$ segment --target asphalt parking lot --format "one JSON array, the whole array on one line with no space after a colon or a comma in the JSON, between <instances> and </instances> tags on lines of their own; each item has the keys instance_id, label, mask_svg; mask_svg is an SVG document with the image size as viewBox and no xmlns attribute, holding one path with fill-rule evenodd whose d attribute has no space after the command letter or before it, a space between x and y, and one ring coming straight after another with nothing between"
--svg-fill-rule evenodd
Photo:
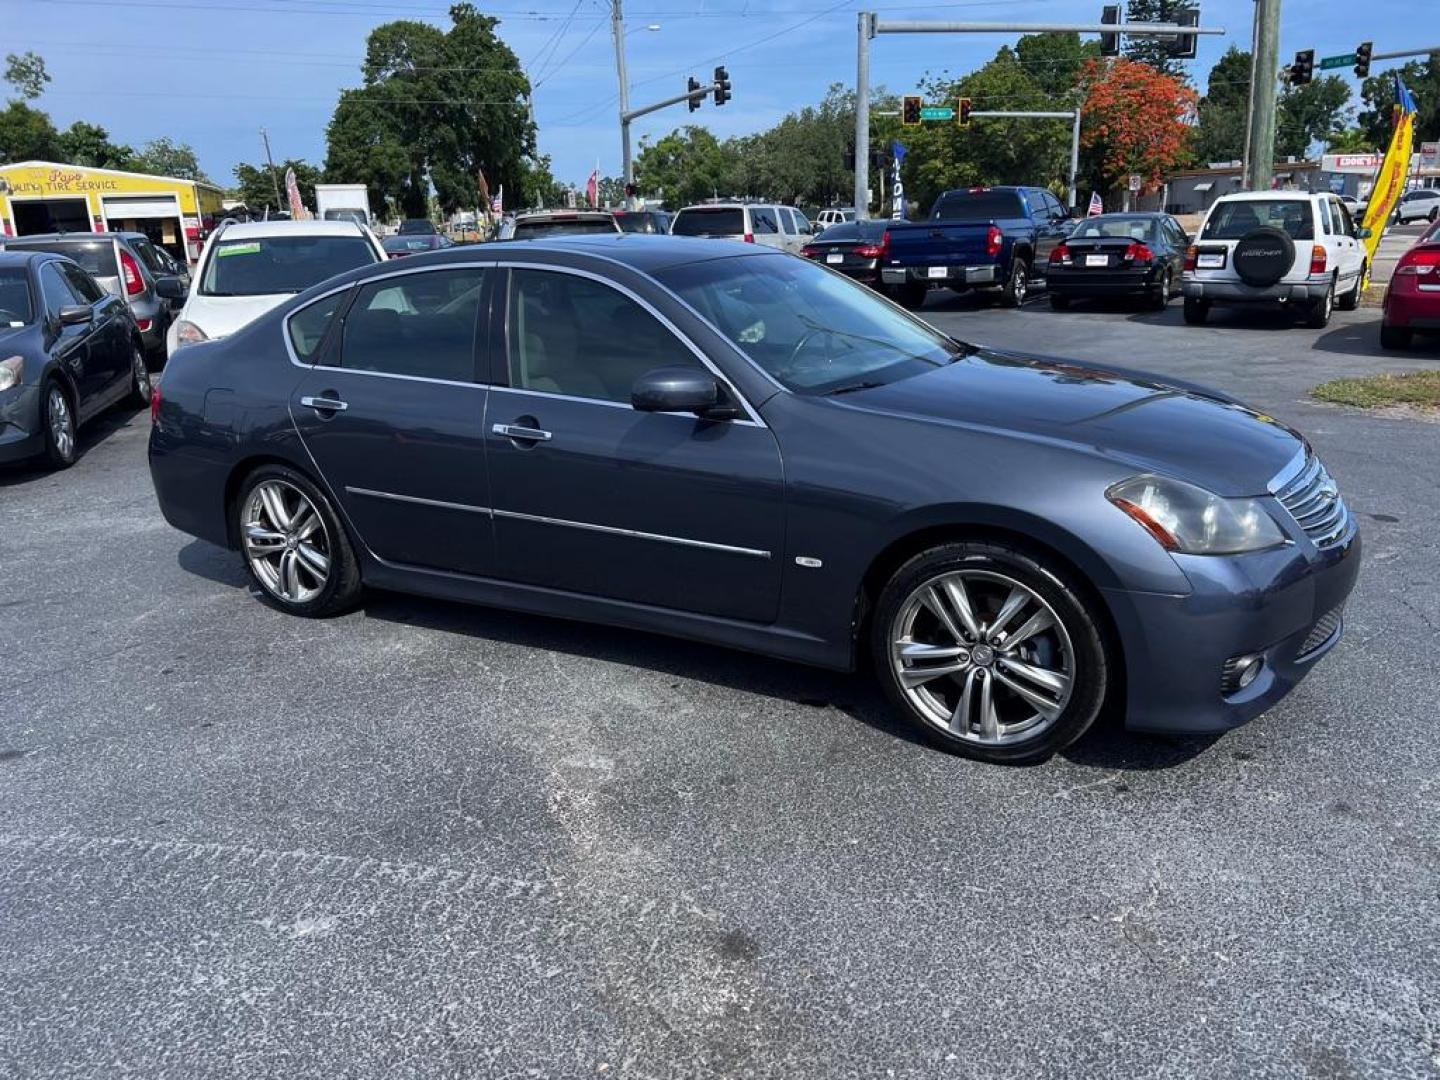
<instances>
[{"instance_id":1,"label":"asphalt parking lot","mask_svg":"<svg viewBox=\"0 0 1440 1080\"><path fill-rule=\"evenodd\" d=\"M1440 641L1440 423L1357 413L1306 401L1309 387L1339 375L1440 365L1440 349L1381 355L1375 309L1339 314L1325 332L1283 326L1264 314L1217 311L1206 328L1182 326L1178 300L1163 314L1081 304L1061 316L1040 298L1016 314L944 294L924 311L941 328L973 341L1144 367L1221 387L1306 430L1361 521L1368 547L1344 642L1278 709L1220 740L1153 739L1102 728L1044 766L997 769L946 756L912 741L865 681L650 636L382 594L335 621L290 620L251 598L238 557L171 531L158 514L145 465L146 415L117 413L82 437L83 458L69 473L0 470L0 1062L3 1077L469 1077L1440 1076L1440 792L1436 649Z\"/></svg>"}]
</instances>

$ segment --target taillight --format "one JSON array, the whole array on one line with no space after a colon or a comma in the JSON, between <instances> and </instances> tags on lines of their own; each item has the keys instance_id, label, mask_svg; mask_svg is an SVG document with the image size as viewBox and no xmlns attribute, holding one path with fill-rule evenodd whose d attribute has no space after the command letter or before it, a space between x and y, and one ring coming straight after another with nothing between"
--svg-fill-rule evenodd
<instances>
[{"instance_id":1,"label":"taillight","mask_svg":"<svg viewBox=\"0 0 1440 1080\"><path fill-rule=\"evenodd\" d=\"M755 242L753 233L746 232L743 236L743 242L752 244Z\"/></svg>"},{"instance_id":2,"label":"taillight","mask_svg":"<svg viewBox=\"0 0 1440 1080\"><path fill-rule=\"evenodd\" d=\"M1401 258L1394 271L1394 275L1417 276L1435 274L1440 274L1440 247L1412 249Z\"/></svg>"},{"instance_id":3,"label":"taillight","mask_svg":"<svg viewBox=\"0 0 1440 1080\"><path fill-rule=\"evenodd\" d=\"M857 256L867 259L880 259L886 257L889 252L890 235L887 229L883 234L880 244L866 244L858 246L854 252Z\"/></svg>"},{"instance_id":4,"label":"taillight","mask_svg":"<svg viewBox=\"0 0 1440 1080\"><path fill-rule=\"evenodd\" d=\"M821 253L819 249L810 245L807 245L801 248L800 254L805 257L810 258L815 258Z\"/></svg>"},{"instance_id":5,"label":"taillight","mask_svg":"<svg viewBox=\"0 0 1440 1080\"><path fill-rule=\"evenodd\" d=\"M137 328L142 332L148 332L151 328L153 324L153 320L149 319L139 319L137 322Z\"/></svg>"},{"instance_id":6,"label":"taillight","mask_svg":"<svg viewBox=\"0 0 1440 1080\"><path fill-rule=\"evenodd\" d=\"M1327 256L1325 248L1321 245L1317 244L1312 246L1312 250L1309 273L1312 275L1318 274L1322 274L1326 271L1327 263Z\"/></svg>"},{"instance_id":7,"label":"taillight","mask_svg":"<svg viewBox=\"0 0 1440 1080\"><path fill-rule=\"evenodd\" d=\"M987 255L993 258L998 256L1003 245L1003 235L999 227L993 224L991 224L987 233L986 246Z\"/></svg>"},{"instance_id":8,"label":"taillight","mask_svg":"<svg viewBox=\"0 0 1440 1080\"><path fill-rule=\"evenodd\" d=\"M1154 256L1152 251L1146 244L1138 242L1132 242L1125 251L1123 258L1127 261L1146 263L1153 261Z\"/></svg>"},{"instance_id":9,"label":"taillight","mask_svg":"<svg viewBox=\"0 0 1440 1080\"><path fill-rule=\"evenodd\" d=\"M1198 246L1191 245L1186 250L1183 267L1183 271L1193 271L1196 269L1198 254Z\"/></svg>"},{"instance_id":10,"label":"taillight","mask_svg":"<svg viewBox=\"0 0 1440 1080\"><path fill-rule=\"evenodd\" d=\"M158 423L158 416L162 402L162 393L159 381L153 384L150 400L150 417L153 425Z\"/></svg>"},{"instance_id":11,"label":"taillight","mask_svg":"<svg viewBox=\"0 0 1440 1080\"><path fill-rule=\"evenodd\" d=\"M1049 262L1053 264L1070 265L1072 261L1071 253L1066 244L1062 242L1055 247L1051 252L1049 258Z\"/></svg>"},{"instance_id":12,"label":"taillight","mask_svg":"<svg viewBox=\"0 0 1440 1080\"><path fill-rule=\"evenodd\" d=\"M138 264L132 255L124 251L120 251L120 260L126 295L135 295L144 291L144 284Z\"/></svg>"}]
</instances>

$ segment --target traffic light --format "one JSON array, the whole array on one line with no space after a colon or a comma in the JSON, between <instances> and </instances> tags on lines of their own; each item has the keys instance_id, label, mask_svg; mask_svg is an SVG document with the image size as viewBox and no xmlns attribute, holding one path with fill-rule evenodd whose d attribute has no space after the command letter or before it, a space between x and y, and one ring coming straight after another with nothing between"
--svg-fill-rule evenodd
<instances>
[{"instance_id":1,"label":"traffic light","mask_svg":"<svg viewBox=\"0 0 1440 1080\"><path fill-rule=\"evenodd\" d=\"M972 103L970 97L960 97L958 100L958 106L956 115L958 127L970 127Z\"/></svg>"},{"instance_id":2,"label":"traffic light","mask_svg":"<svg viewBox=\"0 0 1440 1080\"><path fill-rule=\"evenodd\" d=\"M702 85L693 77L688 77L687 91L690 95L687 101L688 110L692 112L697 111L700 107L703 96L696 96L697 91L703 90Z\"/></svg>"},{"instance_id":3,"label":"traffic light","mask_svg":"<svg viewBox=\"0 0 1440 1080\"><path fill-rule=\"evenodd\" d=\"M1181 33L1176 35L1175 42L1170 50L1170 55L1178 59L1196 59L1198 49L1198 35ZM1182 27L1198 27L1200 18L1200 11L1196 7L1173 9L1169 20Z\"/></svg>"},{"instance_id":4,"label":"traffic light","mask_svg":"<svg viewBox=\"0 0 1440 1080\"><path fill-rule=\"evenodd\" d=\"M1354 72L1357 77L1361 79L1368 77L1370 69L1374 43L1367 41L1360 44L1355 50L1355 59Z\"/></svg>"},{"instance_id":5,"label":"traffic light","mask_svg":"<svg viewBox=\"0 0 1440 1080\"><path fill-rule=\"evenodd\" d=\"M733 96L731 92L731 82L724 66L717 66L714 70L714 102L716 106L722 106Z\"/></svg>"},{"instance_id":6,"label":"traffic light","mask_svg":"<svg viewBox=\"0 0 1440 1080\"><path fill-rule=\"evenodd\" d=\"M1120 35L1116 33L1102 33L1100 37L1101 55L1107 57L1118 56L1120 51ZM1119 24L1122 20L1122 4L1107 4L1102 7L1101 24Z\"/></svg>"},{"instance_id":7,"label":"traffic light","mask_svg":"<svg viewBox=\"0 0 1440 1080\"><path fill-rule=\"evenodd\" d=\"M923 101L921 97L917 95L904 96L902 103L902 113L901 120L902 126L919 126L921 122L921 112Z\"/></svg>"},{"instance_id":8,"label":"traffic light","mask_svg":"<svg viewBox=\"0 0 1440 1080\"><path fill-rule=\"evenodd\" d=\"M1289 70L1289 83L1293 86L1301 86L1309 83L1313 80L1314 60L1315 53L1313 49L1297 51L1294 61Z\"/></svg>"}]
</instances>

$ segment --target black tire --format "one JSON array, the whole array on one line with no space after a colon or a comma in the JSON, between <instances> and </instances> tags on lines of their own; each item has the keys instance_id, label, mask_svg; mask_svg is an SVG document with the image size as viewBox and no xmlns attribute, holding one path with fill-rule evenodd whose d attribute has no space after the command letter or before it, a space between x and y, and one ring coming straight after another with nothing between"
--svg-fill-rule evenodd
<instances>
[{"instance_id":1,"label":"black tire","mask_svg":"<svg viewBox=\"0 0 1440 1080\"><path fill-rule=\"evenodd\" d=\"M1440 219L1440 207L1432 208L1428 215L1427 220L1432 223L1436 222L1438 217Z\"/></svg>"},{"instance_id":2,"label":"black tire","mask_svg":"<svg viewBox=\"0 0 1440 1080\"><path fill-rule=\"evenodd\" d=\"M1335 305L1340 311L1355 311L1359 306L1362 293L1362 286L1365 279L1366 268L1363 264L1353 286L1343 295L1336 298Z\"/></svg>"},{"instance_id":3,"label":"black tire","mask_svg":"<svg viewBox=\"0 0 1440 1080\"><path fill-rule=\"evenodd\" d=\"M908 310L915 311L920 310L924 305L929 290L925 284L912 282L897 287L896 296L899 303Z\"/></svg>"},{"instance_id":4,"label":"black tire","mask_svg":"<svg viewBox=\"0 0 1440 1080\"><path fill-rule=\"evenodd\" d=\"M1067 310L1070 306L1070 297L1051 292L1049 295L1049 302L1052 309L1058 311L1062 311Z\"/></svg>"},{"instance_id":5,"label":"black tire","mask_svg":"<svg viewBox=\"0 0 1440 1080\"><path fill-rule=\"evenodd\" d=\"M894 707L933 744L953 753L992 763L1023 764L1044 760L1080 737L1095 722L1105 699L1111 665L1092 604L1081 587L1046 557L1000 542L954 542L931 548L908 560L892 575L880 595L869 628L871 652L876 675ZM1073 659L1069 697L1057 716L1033 735L1009 743L987 744L956 734L931 719L909 698L896 672L891 646L904 612L911 610L914 594L932 580L957 571L997 574L1021 585L1051 609L1068 638ZM959 688L953 683L938 687L942 694ZM1004 655L994 661L993 670L1003 669ZM995 618L994 611L984 610L986 617ZM994 679L987 669L981 679ZM1016 697L1009 704L1024 707Z\"/></svg>"},{"instance_id":6,"label":"black tire","mask_svg":"<svg viewBox=\"0 0 1440 1080\"><path fill-rule=\"evenodd\" d=\"M1380 343L1383 348L1399 350L1408 349L1412 343L1414 333L1408 328L1390 326L1382 323L1380 330Z\"/></svg>"},{"instance_id":7,"label":"black tire","mask_svg":"<svg viewBox=\"0 0 1440 1080\"><path fill-rule=\"evenodd\" d=\"M45 446L44 457L54 469L65 469L73 465L77 459L78 449L75 403L71 396L58 380L51 378L42 383L40 402L40 418ZM52 403L62 409L62 415L58 424L52 409ZM63 436L63 432L68 432L68 442Z\"/></svg>"},{"instance_id":8,"label":"black tire","mask_svg":"<svg viewBox=\"0 0 1440 1080\"><path fill-rule=\"evenodd\" d=\"M143 347L137 343L132 346L131 368L131 389L126 401L128 405L138 408L145 408L149 406L153 389L147 360Z\"/></svg>"},{"instance_id":9,"label":"black tire","mask_svg":"<svg viewBox=\"0 0 1440 1080\"><path fill-rule=\"evenodd\" d=\"M1335 288L1332 280L1321 298L1310 303L1306 311L1305 324L1308 328L1317 329L1323 329L1328 325L1334 307L1335 297Z\"/></svg>"},{"instance_id":10,"label":"black tire","mask_svg":"<svg viewBox=\"0 0 1440 1080\"><path fill-rule=\"evenodd\" d=\"M1206 301L1199 299L1187 297L1184 301L1183 308L1183 316L1185 324L1194 325L1203 325L1207 320L1210 308L1210 304Z\"/></svg>"},{"instance_id":11,"label":"black tire","mask_svg":"<svg viewBox=\"0 0 1440 1080\"><path fill-rule=\"evenodd\" d=\"M1165 311L1172 293L1172 272L1168 266L1161 271L1161 277L1154 289L1147 297L1148 305L1152 310Z\"/></svg>"},{"instance_id":12,"label":"black tire","mask_svg":"<svg viewBox=\"0 0 1440 1080\"><path fill-rule=\"evenodd\" d=\"M1010 272L1000 294L1001 306L1008 308L1019 308L1023 303L1029 287L1029 267L1023 257L1016 255L1012 259Z\"/></svg>"},{"instance_id":13,"label":"black tire","mask_svg":"<svg viewBox=\"0 0 1440 1080\"><path fill-rule=\"evenodd\" d=\"M363 587L359 563L344 527L326 495L304 475L286 466L266 465L256 469L246 477L230 510L232 527L247 571L264 601L281 611L303 617L320 618L342 613L358 601ZM315 595L302 601L289 600L277 592L275 586L261 576L248 553L245 540L246 510L252 495L260 485L272 481L277 481L297 491L307 499L317 514L323 527L324 552L329 560L328 577Z\"/></svg>"}]
</instances>

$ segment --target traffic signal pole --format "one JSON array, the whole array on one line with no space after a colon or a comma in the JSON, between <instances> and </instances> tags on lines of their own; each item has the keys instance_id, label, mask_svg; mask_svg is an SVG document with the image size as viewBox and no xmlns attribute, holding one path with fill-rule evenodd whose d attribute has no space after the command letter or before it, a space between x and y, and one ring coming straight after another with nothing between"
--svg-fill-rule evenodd
<instances>
[{"instance_id":1,"label":"traffic signal pole","mask_svg":"<svg viewBox=\"0 0 1440 1080\"><path fill-rule=\"evenodd\" d=\"M1137 36L1224 35L1224 27L1182 26L1176 23L1003 24L899 20L882 20L873 12L859 12L858 17L858 47L857 56L854 202L857 219L869 217L868 157L869 143L869 125L870 41L879 34L944 33L1043 33L1128 34ZM1072 160L1078 161L1078 125L1072 138ZM980 112L971 112L972 117L987 115ZM1059 115L1068 119L1073 114L1067 112Z\"/></svg>"}]
</instances>

